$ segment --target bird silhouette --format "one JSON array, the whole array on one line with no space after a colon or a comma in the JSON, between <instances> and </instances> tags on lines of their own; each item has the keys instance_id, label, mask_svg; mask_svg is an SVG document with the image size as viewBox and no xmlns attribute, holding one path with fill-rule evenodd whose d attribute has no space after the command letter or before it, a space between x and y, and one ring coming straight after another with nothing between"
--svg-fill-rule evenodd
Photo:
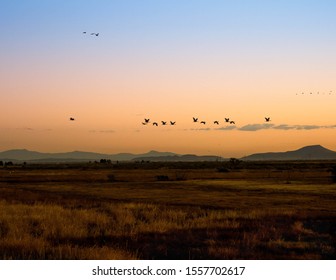
<instances>
[{"instance_id":1,"label":"bird silhouette","mask_svg":"<svg viewBox=\"0 0 336 280\"><path fill-rule=\"evenodd\" d=\"M235 122L234 121L230 121L230 124L235 124Z\"/></svg>"},{"instance_id":2,"label":"bird silhouette","mask_svg":"<svg viewBox=\"0 0 336 280\"><path fill-rule=\"evenodd\" d=\"M86 34L88 32L84 31L83 34Z\"/></svg>"},{"instance_id":3,"label":"bird silhouette","mask_svg":"<svg viewBox=\"0 0 336 280\"><path fill-rule=\"evenodd\" d=\"M215 124L219 125L219 122L218 121L214 121L214 125Z\"/></svg>"},{"instance_id":4,"label":"bird silhouette","mask_svg":"<svg viewBox=\"0 0 336 280\"><path fill-rule=\"evenodd\" d=\"M268 122L270 121L270 117L265 117L265 121Z\"/></svg>"},{"instance_id":5,"label":"bird silhouette","mask_svg":"<svg viewBox=\"0 0 336 280\"><path fill-rule=\"evenodd\" d=\"M229 118L225 118L225 121L228 122L231 120Z\"/></svg>"},{"instance_id":6,"label":"bird silhouette","mask_svg":"<svg viewBox=\"0 0 336 280\"><path fill-rule=\"evenodd\" d=\"M157 122L153 122L153 125L158 126L158 123Z\"/></svg>"},{"instance_id":7,"label":"bird silhouette","mask_svg":"<svg viewBox=\"0 0 336 280\"><path fill-rule=\"evenodd\" d=\"M161 121L162 125L166 125L168 123L165 121Z\"/></svg>"},{"instance_id":8,"label":"bird silhouette","mask_svg":"<svg viewBox=\"0 0 336 280\"><path fill-rule=\"evenodd\" d=\"M91 33L91 35L99 36L99 33Z\"/></svg>"},{"instance_id":9,"label":"bird silhouette","mask_svg":"<svg viewBox=\"0 0 336 280\"><path fill-rule=\"evenodd\" d=\"M193 117L193 121L196 122L198 122L198 118Z\"/></svg>"},{"instance_id":10,"label":"bird silhouette","mask_svg":"<svg viewBox=\"0 0 336 280\"><path fill-rule=\"evenodd\" d=\"M201 121L200 123L205 125L207 123L205 121Z\"/></svg>"},{"instance_id":11,"label":"bird silhouette","mask_svg":"<svg viewBox=\"0 0 336 280\"><path fill-rule=\"evenodd\" d=\"M147 123L146 122L142 122L143 125L147 125Z\"/></svg>"},{"instance_id":12,"label":"bird silhouette","mask_svg":"<svg viewBox=\"0 0 336 280\"><path fill-rule=\"evenodd\" d=\"M172 125L175 125L176 123L176 121L170 121L171 126Z\"/></svg>"},{"instance_id":13,"label":"bird silhouette","mask_svg":"<svg viewBox=\"0 0 336 280\"><path fill-rule=\"evenodd\" d=\"M145 119L145 123L149 123L150 119L146 119L145 117L144 121Z\"/></svg>"},{"instance_id":14,"label":"bird silhouette","mask_svg":"<svg viewBox=\"0 0 336 280\"><path fill-rule=\"evenodd\" d=\"M69 120L71 121L75 121L76 120L72 117L71 116Z\"/></svg>"}]
</instances>

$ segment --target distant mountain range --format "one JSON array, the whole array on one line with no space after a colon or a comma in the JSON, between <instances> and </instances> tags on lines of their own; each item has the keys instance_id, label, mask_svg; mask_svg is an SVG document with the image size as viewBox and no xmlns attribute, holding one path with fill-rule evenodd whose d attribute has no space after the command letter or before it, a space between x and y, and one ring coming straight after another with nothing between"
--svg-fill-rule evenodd
<instances>
[{"instance_id":1,"label":"distant mountain range","mask_svg":"<svg viewBox=\"0 0 336 280\"><path fill-rule=\"evenodd\" d=\"M163 152L151 151L147 153L141 154L124 153L112 154L106 154L89 152L77 151L62 153L43 153L34 151L30 151L25 149L16 149L0 152L0 160L5 161L12 161L47 162L72 162L89 161L93 161L103 159L109 159L113 161L130 161L138 157L152 157L169 156L173 156L177 154L168 152Z\"/></svg>"},{"instance_id":2,"label":"distant mountain range","mask_svg":"<svg viewBox=\"0 0 336 280\"><path fill-rule=\"evenodd\" d=\"M98 161L101 159L108 159L112 161L182 161L225 161L230 159L216 156L213 155L201 156L189 154L181 155L176 153L152 151L142 154L123 153L113 154L106 154L89 152L77 151L62 153L44 153L22 149L14 149L16 150L11 150L0 152L0 161L12 161L14 162L21 161L41 163L50 162L79 162ZM336 152L325 148L319 145L313 145L301 148L297 150L284 152L278 152L258 153L243 157L241 160L248 161L275 160L336 160Z\"/></svg>"},{"instance_id":3,"label":"distant mountain range","mask_svg":"<svg viewBox=\"0 0 336 280\"><path fill-rule=\"evenodd\" d=\"M212 155L200 156L191 154L179 155L175 154L175 155L162 156L154 157L147 157L149 156L143 157L138 157L133 160L140 161L154 161L175 162L179 161L184 162L206 161L222 161L229 160L218 156L210 156Z\"/></svg>"}]
</instances>

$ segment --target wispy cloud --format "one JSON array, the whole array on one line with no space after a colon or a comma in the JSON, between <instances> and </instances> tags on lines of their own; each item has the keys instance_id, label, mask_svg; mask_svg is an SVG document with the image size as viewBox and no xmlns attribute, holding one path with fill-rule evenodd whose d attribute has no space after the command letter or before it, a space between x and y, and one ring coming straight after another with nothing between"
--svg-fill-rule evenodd
<instances>
[{"instance_id":1,"label":"wispy cloud","mask_svg":"<svg viewBox=\"0 0 336 280\"><path fill-rule=\"evenodd\" d=\"M195 128L189 129L192 131L208 131L212 129L208 127L206 128Z\"/></svg>"},{"instance_id":2,"label":"wispy cloud","mask_svg":"<svg viewBox=\"0 0 336 280\"><path fill-rule=\"evenodd\" d=\"M321 129L325 129L336 128L336 125L325 126L313 125L292 125L282 124L280 125L272 127L275 129L286 130L308 130Z\"/></svg>"},{"instance_id":3,"label":"wispy cloud","mask_svg":"<svg viewBox=\"0 0 336 280\"><path fill-rule=\"evenodd\" d=\"M292 125L283 124L279 125L272 127L275 129L284 130L288 130L295 129L293 125Z\"/></svg>"},{"instance_id":4,"label":"wispy cloud","mask_svg":"<svg viewBox=\"0 0 336 280\"><path fill-rule=\"evenodd\" d=\"M295 125L283 124L277 125L270 123L262 123L258 124L248 124L241 127L238 127L234 125L229 125L221 127L206 127L192 128L188 128L178 129L181 131L231 131L236 130L241 131L252 132L262 130L269 130L273 129L278 130L285 130L283 131L292 130L305 130L328 129L332 129L336 128L336 125L321 126L319 125ZM111 133L115 132L113 130L109 131L108 130L106 131L90 131L92 132ZM173 129L167 129L164 131L171 131L175 129ZM140 130L135 130L135 132L140 132Z\"/></svg>"},{"instance_id":5,"label":"wispy cloud","mask_svg":"<svg viewBox=\"0 0 336 280\"><path fill-rule=\"evenodd\" d=\"M264 129L269 129L273 127L275 125L271 124L250 124L246 125L242 127L238 128L238 130L245 131L256 131Z\"/></svg>"},{"instance_id":6,"label":"wispy cloud","mask_svg":"<svg viewBox=\"0 0 336 280\"><path fill-rule=\"evenodd\" d=\"M270 124L249 124L242 127L238 128L238 130L245 131L256 131L266 129L286 130L305 130L324 129L329 129L336 128L336 125L323 126L315 125L294 125L282 124L278 125Z\"/></svg>"},{"instance_id":7,"label":"wispy cloud","mask_svg":"<svg viewBox=\"0 0 336 280\"><path fill-rule=\"evenodd\" d=\"M237 129L237 127L235 126L230 125L232 126L227 126L214 129L217 130L232 130Z\"/></svg>"}]
</instances>

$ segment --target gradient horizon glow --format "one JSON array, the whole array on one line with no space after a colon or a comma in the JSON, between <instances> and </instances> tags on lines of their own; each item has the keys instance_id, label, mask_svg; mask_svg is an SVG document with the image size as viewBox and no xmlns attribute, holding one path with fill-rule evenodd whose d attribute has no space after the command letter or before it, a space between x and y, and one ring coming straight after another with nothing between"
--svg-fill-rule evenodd
<instances>
[{"instance_id":1,"label":"gradient horizon glow","mask_svg":"<svg viewBox=\"0 0 336 280\"><path fill-rule=\"evenodd\" d=\"M336 72L336 1L294 1L203 0L142 0L68 0L0 0L0 113L0 151L19 148L48 152L81 150L108 153L129 152L138 153L153 150L200 154L211 154L227 157L239 157L257 152L294 150L303 146L319 144L336 151L336 86L335 82ZM176 120L176 126L163 126L141 125L145 117L153 121ZM227 127L223 117L229 117L237 122L235 127ZM206 126L192 123L193 116L208 122ZM270 116L272 121L267 126L263 118ZM99 37L91 36L90 32L100 32ZM219 126L210 123L215 120L221 121ZM68 117L75 117L76 121L70 122Z\"/></svg>"}]
</instances>

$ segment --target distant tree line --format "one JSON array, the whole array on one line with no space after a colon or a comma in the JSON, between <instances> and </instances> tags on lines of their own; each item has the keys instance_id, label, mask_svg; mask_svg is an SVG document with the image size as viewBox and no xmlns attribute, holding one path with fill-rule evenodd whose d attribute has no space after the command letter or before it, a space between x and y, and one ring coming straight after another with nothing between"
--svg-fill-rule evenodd
<instances>
[{"instance_id":1,"label":"distant tree line","mask_svg":"<svg viewBox=\"0 0 336 280\"><path fill-rule=\"evenodd\" d=\"M109 159L100 159L99 163L102 164L112 164L112 161Z\"/></svg>"},{"instance_id":2,"label":"distant tree line","mask_svg":"<svg viewBox=\"0 0 336 280\"><path fill-rule=\"evenodd\" d=\"M16 163L15 165L12 161L7 161L7 162L0 160L0 167L4 167L15 166L13 165L18 166L20 166L20 164ZM22 167L24 167L28 164L25 162L24 162L21 164Z\"/></svg>"},{"instance_id":3,"label":"distant tree line","mask_svg":"<svg viewBox=\"0 0 336 280\"><path fill-rule=\"evenodd\" d=\"M5 162L1 161L0 162L0 166L6 167L7 166L13 166L14 165L12 161Z\"/></svg>"}]
</instances>

